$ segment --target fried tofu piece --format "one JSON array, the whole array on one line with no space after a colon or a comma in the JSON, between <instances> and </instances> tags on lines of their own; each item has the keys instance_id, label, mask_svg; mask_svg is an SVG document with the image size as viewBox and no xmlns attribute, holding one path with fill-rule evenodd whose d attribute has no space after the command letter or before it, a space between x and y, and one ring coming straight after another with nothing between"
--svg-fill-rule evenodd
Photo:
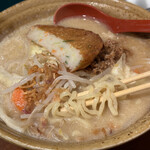
<instances>
[{"instance_id":1,"label":"fried tofu piece","mask_svg":"<svg viewBox=\"0 0 150 150\"><path fill-rule=\"evenodd\" d=\"M36 25L31 28L27 36L28 38L37 44L45 48L51 52L51 54L58 58L60 62L64 63L65 65L71 72L82 69L86 67L91 64L91 63L100 52L103 46L103 43L99 35L94 33L93 32L82 29L71 28L67 27L50 25Z\"/></svg>"}]
</instances>

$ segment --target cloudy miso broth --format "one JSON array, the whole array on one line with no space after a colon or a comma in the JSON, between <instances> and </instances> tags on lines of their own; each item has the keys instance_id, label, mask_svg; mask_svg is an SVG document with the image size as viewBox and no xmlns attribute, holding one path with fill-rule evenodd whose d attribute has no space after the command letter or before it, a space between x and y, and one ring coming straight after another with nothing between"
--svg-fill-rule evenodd
<instances>
[{"instance_id":1,"label":"cloudy miso broth","mask_svg":"<svg viewBox=\"0 0 150 150\"><path fill-rule=\"evenodd\" d=\"M98 82L104 82L99 79L93 82L94 86L72 80L80 73L74 71L72 77L67 71L62 69L56 71L63 71L62 75L61 73L52 72L52 76L55 76L54 79L61 77L63 78L63 74L67 72L70 79L69 81L65 78L57 84L63 88L50 91L49 87L54 84L50 81L47 88L43 83L46 81L41 77L47 78L50 73L44 63L51 57L50 62L55 60L54 56L44 47L37 45L27 38L27 34L32 26L37 25L52 25L53 23L51 17L43 19L38 20L25 25L16 30L1 41L0 46L0 63L1 67L0 76L0 80L2 91L7 90L6 94L2 95L1 98L1 116L2 120L9 126L18 131L36 137L58 142L62 141L73 142L89 141L89 140L105 138L106 136L110 136L117 133L133 124L150 110L150 97L149 90L147 90L123 97L119 98L111 103L118 101L117 104L110 109L107 102L105 103L105 107L101 115L99 115L101 110L98 110L99 104L95 103L95 105L85 108L84 107L83 103L78 103L76 99L68 104L67 100L69 101L71 96L75 96L75 92L83 91L86 89L90 90L95 86L99 87ZM122 70L121 74L118 70L121 63L121 60L115 67L110 77L122 86L122 85L118 80L118 76L122 75L123 77L136 75L137 73L141 73L149 70L150 54L150 47L149 40L123 34L113 34L105 25L100 23L97 21L86 18L69 18L59 23L59 25L66 27L78 28L91 31L99 35L103 41L112 40L116 42L127 51L126 58L127 61L124 67L128 68L128 73ZM22 110L18 110L11 99L14 88L26 88L26 86L30 86L25 91L27 94L31 92L30 89L35 92L34 87L36 90L35 95L27 96L31 98L35 97L39 88L43 92L43 89L50 95L45 95L39 100L32 105L32 109ZM69 106L73 107L73 103L76 107L76 112L71 108L69 110L68 117L63 110L61 115L62 104L66 108ZM85 74L79 77L90 80L96 75L90 75L84 72ZM32 67L37 63L38 65L38 71L34 72ZM133 84L140 84L150 81L146 79ZM118 115L113 115L114 108L118 111ZM42 69L46 69L47 74L43 74ZM95 93L91 93L94 95L96 102L97 96ZM21 78L24 84L20 85ZM13 90L8 88L14 85ZM68 89L70 84L73 89ZM60 104L61 98L59 97L63 97L62 101L62 103ZM30 80L34 80L34 82L29 83ZM110 84L116 85L113 81ZM48 98L51 99L47 104ZM65 44L68 44L69 38ZM127 86L132 86L132 83ZM41 89L42 85L45 88ZM60 92L65 92L64 95ZM112 93L109 93L113 98ZM59 42L55 44L58 46ZM104 92L107 88L105 86ZM63 98L66 93L66 97ZM57 97L60 101L57 101ZM30 100L26 101L30 103ZM61 66L59 62L57 63ZM3 116L5 115L5 120ZM108 81L106 80L108 85ZM82 99L78 100L82 101Z\"/></svg>"}]
</instances>

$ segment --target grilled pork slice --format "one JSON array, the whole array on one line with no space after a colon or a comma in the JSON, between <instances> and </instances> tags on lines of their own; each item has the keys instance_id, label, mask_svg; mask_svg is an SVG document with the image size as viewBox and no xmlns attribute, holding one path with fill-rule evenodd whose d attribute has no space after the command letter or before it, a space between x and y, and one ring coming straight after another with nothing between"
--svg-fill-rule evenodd
<instances>
[{"instance_id":1,"label":"grilled pork slice","mask_svg":"<svg viewBox=\"0 0 150 150\"><path fill-rule=\"evenodd\" d=\"M59 26L47 25L37 25L32 27L27 36L31 40L37 44L47 49L56 57L60 60L60 62L64 63L67 68L72 72L87 67L95 58L100 52L103 46L103 43L99 35L94 33L93 32L81 29L71 28Z\"/></svg>"}]
</instances>

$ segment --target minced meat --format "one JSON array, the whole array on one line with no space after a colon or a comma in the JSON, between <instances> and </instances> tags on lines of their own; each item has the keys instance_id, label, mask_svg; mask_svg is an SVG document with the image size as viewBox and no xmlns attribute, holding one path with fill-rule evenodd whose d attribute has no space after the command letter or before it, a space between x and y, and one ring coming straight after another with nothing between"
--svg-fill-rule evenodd
<instances>
[{"instance_id":1,"label":"minced meat","mask_svg":"<svg viewBox=\"0 0 150 150\"><path fill-rule=\"evenodd\" d=\"M94 74L98 74L102 72L109 67L113 66L120 58L121 57L123 53L127 53L127 50L121 47L118 42L111 40L109 40L104 43L104 46L100 53L92 63L85 69L86 71L94 73Z\"/></svg>"}]
</instances>

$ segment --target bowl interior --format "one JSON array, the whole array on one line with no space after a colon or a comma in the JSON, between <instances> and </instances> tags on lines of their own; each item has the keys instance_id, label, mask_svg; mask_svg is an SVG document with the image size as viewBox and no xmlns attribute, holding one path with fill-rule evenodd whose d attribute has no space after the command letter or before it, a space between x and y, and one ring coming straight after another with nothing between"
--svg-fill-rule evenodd
<instances>
[{"instance_id":1,"label":"bowl interior","mask_svg":"<svg viewBox=\"0 0 150 150\"><path fill-rule=\"evenodd\" d=\"M150 113L148 113L136 123L120 133L102 140L97 140L89 142L84 142L79 144L77 143L58 143L50 142L45 140L41 140L24 135L13 130L8 127L2 122L0 122L0 136L5 139L11 142L24 147L32 149L87 149L101 149L115 146L130 140L136 137L149 130L150 126ZM79 0L28 0L18 4L0 13L0 41L6 36L19 27L34 20L46 17L53 15L57 8L67 3L74 2L82 2ZM107 0L82 0L83 3L86 3L94 6L106 13L114 17L125 19L150 19L150 13L143 9L133 5L125 2L122 0L118 1L114 0L105 1Z\"/></svg>"}]
</instances>

